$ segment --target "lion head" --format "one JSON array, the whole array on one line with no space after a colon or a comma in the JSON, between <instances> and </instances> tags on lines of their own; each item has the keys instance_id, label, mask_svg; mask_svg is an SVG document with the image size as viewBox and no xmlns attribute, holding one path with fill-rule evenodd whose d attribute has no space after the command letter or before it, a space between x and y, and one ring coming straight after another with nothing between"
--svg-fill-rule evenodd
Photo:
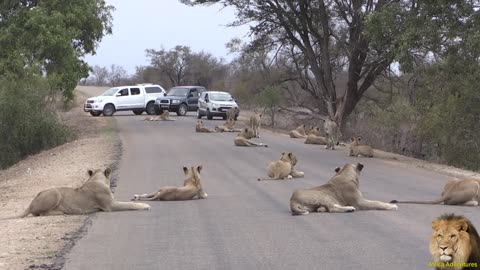
<instances>
[{"instance_id":1,"label":"lion head","mask_svg":"<svg viewBox=\"0 0 480 270\"><path fill-rule=\"evenodd\" d=\"M444 214L432 222L432 227L433 231L429 247L430 253L435 262L450 263L480 263L480 252L479 248L480 240L479 236L475 228L468 219L462 216L457 216L453 214Z\"/></svg>"},{"instance_id":2,"label":"lion head","mask_svg":"<svg viewBox=\"0 0 480 270\"><path fill-rule=\"evenodd\" d=\"M284 152L283 152L281 157L280 160L284 161L289 162L292 166L293 167L297 164L298 160L296 156L291 152L288 153Z\"/></svg>"}]
</instances>

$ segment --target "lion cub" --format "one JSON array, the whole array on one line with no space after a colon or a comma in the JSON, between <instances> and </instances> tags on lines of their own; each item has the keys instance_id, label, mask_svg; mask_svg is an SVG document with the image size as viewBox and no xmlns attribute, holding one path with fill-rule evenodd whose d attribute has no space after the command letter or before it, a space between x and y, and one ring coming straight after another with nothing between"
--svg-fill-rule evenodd
<instances>
[{"instance_id":1,"label":"lion cub","mask_svg":"<svg viewBox=\"0 0 480 270\"><path fill-rule=\"evenodd\" d=\"M186 178L182 187L166 186L160 188L159 191L149 194L138 195L134 195L134 198L131 200L150 201L156 200L165 201L190 200L195 199L204 199L208 197L207 193L203 191L201 182L200 173L202 169L201 164L200 166L187 168L188 167L183 167L184 175L185 173Z\"/></svg>"},{"instance_id":2,"label":"lion cub","mask_svg":"<svg viewBox=\"0 0 480 270\"><path fill-rule=\"evenodd\" d=\"M289 136L292 138L306 138L305 125L303 124L299 126L296 129L292 130L289 132Z\"/></svg>"},{"instance_id":3,"label":"lion cub","mask_svg":"<svg viewBox=\"0 0 480 270\"><path fill-rule=\"evenodd\" d=\"M305 177L303 172L296 171L294 167L297 163L297 157L291 152L287 153L283 152L280 160L272 161L268 166L268 178L261 179L261 178L257 179L258 181L265 180L279 180L279 179L283 180L286 178L288 179Z\"/></svg>"},{"instance_id":4,"label":"lion cub","mask_svg":"<svg viewBox=\"0 0 480 270\"><path fill-rule=\"evenodd\" d=\"M22 218L31 214L34 216L59 215L65 214L70 215L76 215L87 214L100 211L104 211L108 212L112 211L133 210L149 210L150 206L144 203L124 202L120 202L115 200L110 188L110 181L112 170L108 168L104 170L88 170L89 179L81 186L77 188L65 187L57 188L53 188L42 191L37 194L28 207L21 215L12 218Z\"/></svg>"},{"instance_id":5,"label":"lion cub","mask_svg":"<svg viewBox=\"0 0 480 270\"><path fill-rule=\"evenodd\" d=\"M367 145L360 144L361 138L361 137L356 138L352 137L351 140L350 148L349 152L349 156L354 156L358 157L359 156L369 157L373 157L373 150L371 146Z\"/></svg>"},{"instance_id":6,"label":"lion cub","mask_svg":"<svg viewBox=\"0 0 480 270\"><path fill-rule=\"evenodd\" d=\"M198 119L195 130L196 132L205 133L214 133L217 131L213 130L209 129L210 128L205 127L203 121L199 120Z\"/></svg>"},{"instance_id":7,"label":"lion cub","mask_svg":"<svg viewBox=\"0 0 480 270\"><path fill-rule=\"evenodd\" d=\"M257 146L268 147L268 145L263 143L256 143L249 139L251 139L255 136L253 131L251 129L247 128L246 128L236 136L234 140L234 144L237 146L247 146L245 147Z\"/></svg>"}]
</instances>

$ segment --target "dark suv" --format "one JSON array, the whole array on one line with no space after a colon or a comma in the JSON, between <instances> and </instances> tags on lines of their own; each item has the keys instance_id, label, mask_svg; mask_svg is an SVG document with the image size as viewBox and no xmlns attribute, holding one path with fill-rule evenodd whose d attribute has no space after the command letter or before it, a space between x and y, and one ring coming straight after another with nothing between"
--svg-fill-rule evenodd
<instances>
[{"instance_id":1,"label":"dark suv","mask_svg":"<svg viewBox=\"0 0 480 270\"><path fill-rule=\"evenodd\" d=\"M164 110L168 110L171 112L176 112L180 116L186 115L188 111L197 111L198 105L198 98L202 92L206 91L206 88L201 86L176 86L171 88L165 96L157 98L154 106L155 112L158 116Z\"/></svg>"}]
</instances>

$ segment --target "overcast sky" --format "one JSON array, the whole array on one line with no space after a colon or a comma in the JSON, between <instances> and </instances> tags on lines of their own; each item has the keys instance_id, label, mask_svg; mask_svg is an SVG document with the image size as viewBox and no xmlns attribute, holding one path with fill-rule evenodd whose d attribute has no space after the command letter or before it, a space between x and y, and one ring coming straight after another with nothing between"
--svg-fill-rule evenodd
<instances>
[{"instance_id":1,"label":"overcast sky","mask_svg":"<svg viewBox=\"0 0 480 270\"><path fill-rule=\"evenodd\" d=\"M145 52L146 49L171 49L177 45L189 46L195 52L205 51L211 53L215 56L230 60L233 56L228 54L225 44L235 37L246 38L248 27L226 27L227 24L235 19L234 11L223 7L219 5L190 7L182 4L177 0L138 0L134 1L122 0L105 0L109 5L113 5L116 9L113 13L113 34L105 36L97 49L96 55L84 58L91 65L108 66L115 64L124 67L129 74L133 74L136 66L149 65Z\"/></svg>"}]
</instances>

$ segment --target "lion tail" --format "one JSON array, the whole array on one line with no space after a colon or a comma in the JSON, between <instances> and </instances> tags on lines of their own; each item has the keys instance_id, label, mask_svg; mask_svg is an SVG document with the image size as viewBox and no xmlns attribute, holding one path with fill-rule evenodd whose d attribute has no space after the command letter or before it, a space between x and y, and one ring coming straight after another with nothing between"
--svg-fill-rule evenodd
<instances>
[{"instance_id":1,"label":"lion tail","mask_svg":"<svg viewBox=\"0 0 480 270\"><path fill-rule=\"evenodd\" d=\"M7 217L0 218L0 221L4 220L8 220L20 218L23 218L29 215L30 213L30 205L22 214L18 215L11 216Z\"/></svg>"},{"instance_id":2,"label":"lion tail","mask_svg":"<svg viewBox=\"0 0 480 270\"><path fill-rule=\"evenodd\" d=\"M393 200L389 202L391 203L396 203L413 204L438 204L444 202L444 198L441 198L436 200L430 201L403 201Z\"/></svg>"}]
</instances>

